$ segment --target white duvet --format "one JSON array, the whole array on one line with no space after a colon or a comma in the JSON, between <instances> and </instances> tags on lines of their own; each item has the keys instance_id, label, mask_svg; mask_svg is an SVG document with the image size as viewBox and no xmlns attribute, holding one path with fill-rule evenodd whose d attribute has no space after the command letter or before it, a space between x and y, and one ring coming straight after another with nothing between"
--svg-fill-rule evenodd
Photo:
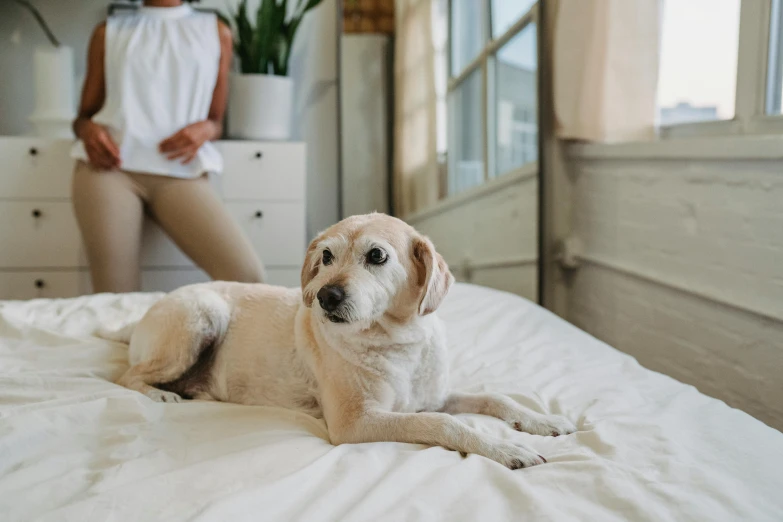
<instances>
[{"instance_id":1,"label":"white duvet","mask_svg":"<svg viewBox=\"0 0 783 522\"><path fill-rule=\"evenodd\" d=\"M331 446L323 422L293 411L207 402L161 404L111 383L126 367L126 347L90 335L99 324L115 325L140 316L159 295L101 295L74 299L3 303L0 307L0 520L131 521L173 520L392 521L615 520L783 520L783 435L747 415L674 380L640 367L635 361L530 303L508 294L457 284L440 311L449 331L453 388L470 391L489 390L507 393L535 410L566 415L578 425L578 434L553 438L514 433L495 419L466 415L462 420L484 430L524 440L550 463L514 472L474 454L466 458L441 448L395 443Z\"/></svg>"}]
</instances>

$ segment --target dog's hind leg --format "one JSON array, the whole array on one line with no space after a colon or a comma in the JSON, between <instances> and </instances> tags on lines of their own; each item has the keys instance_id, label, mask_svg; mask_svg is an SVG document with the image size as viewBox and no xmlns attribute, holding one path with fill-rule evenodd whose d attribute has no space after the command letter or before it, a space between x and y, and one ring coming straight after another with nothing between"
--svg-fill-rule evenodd
<instances>
[{"instance_id":1,"label":"dog's hind leg","mask_svg":"<svg viewBox=\"0 0 783 522\"><path fill-rule=\"evenodd\" d=\"M118 380L117 384L139 392L158 402L180 402L183 391L173 385L185 377L192 380L195 372L209 372L214 353L226 332L230 317L230 312L227 303L215 293L201 288L201 292L188 292L169 296L154 305L137 326L130 341L129 354L131 366ZM184 386L188 383L179 382Z\"/></svg>"}]
</instances>

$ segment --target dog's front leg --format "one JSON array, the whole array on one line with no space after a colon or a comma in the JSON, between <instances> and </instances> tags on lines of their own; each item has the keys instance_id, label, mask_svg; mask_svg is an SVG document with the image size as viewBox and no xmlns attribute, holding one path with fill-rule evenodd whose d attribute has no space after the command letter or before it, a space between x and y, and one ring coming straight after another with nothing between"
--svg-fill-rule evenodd
<instances>
[{"instance_id":1,"label":"dog's front leg","mask_svg":"<svg viewBox=\"0 0 783 522\"><path fill-rule=\"evenodd\" d=\"M554 415L545 415L525 409L515 401L504 395L492 393L480 393L476 394L462 393L451 393L440 411L451 414L468 413L488 415L503 420L516 430L533 434L557 436L576 432L576 427L566 418Z\"/></svg>"},{"instance_id":2,"label":"dog's front leg","mask_svg":"<svg viewBox=\"0 0 783 522\"><path fill-rule=\"evenodd\" d=\"M547 460L526 446L497 439L481 433L447 414L427 412L419 413L397 413L381 411L366 411L354 419L345 419L338 422L328 422L330 437L333 444L376 442L394 442L413 443L440 446L466 454L471 453L483 456L498 462L511 469L516 469L541 464Z\"/></svg>"}]
</instances>

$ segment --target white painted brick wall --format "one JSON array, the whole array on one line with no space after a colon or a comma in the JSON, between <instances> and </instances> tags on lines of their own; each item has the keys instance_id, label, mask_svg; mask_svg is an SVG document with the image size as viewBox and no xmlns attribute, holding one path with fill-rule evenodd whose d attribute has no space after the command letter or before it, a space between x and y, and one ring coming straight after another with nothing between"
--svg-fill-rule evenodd
<instances>
[{"instance_id":1,"label":"white painted brick wall","mask_svg":"<svg viewBox=\"0 0 783 522\"><path fill-rule=\"evenodd\" d=\"M783 161L583 160L574 159L569 166L574 182L574 222L577 235L584 241L587 261L574 277L569 306L569 318L576 324L610 344L638 358L643 365L668 374L749 413L779 429L783 429Z\"/></svg>"},{"instance_id":2,"label":"white painted brick wall","mask_svg":"<svg viewBox=\"0 0 783 522\"><path fill-rule=\"evenodd\" d=\"M507 186L488 192L481 192L465 199L443 210L407 219L411 225L430 237L458 280L467 280L460 269L466 259L479 264L487 261L525 259L525 263L512 266L485 268L477 268L471 272L470 282L510 292L535 301L537 297L538 272L537 268L538 246L538 183L535 174L522 178Z\"/></svg>"}]
</instances>

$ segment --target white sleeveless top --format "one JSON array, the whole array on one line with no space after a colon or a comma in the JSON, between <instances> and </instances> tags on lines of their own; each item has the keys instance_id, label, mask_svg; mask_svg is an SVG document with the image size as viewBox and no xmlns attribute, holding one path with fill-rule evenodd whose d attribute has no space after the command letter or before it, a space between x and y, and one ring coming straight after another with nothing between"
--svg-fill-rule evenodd
<instances>
[{"instance_id":1,"label":"white sleeveless top","mask_svg":"<svg viewBox=\"0 0 783 522\"><path fill-rule=\"evenodd\" d=\"M136 12L109 17L106 24L105 39L105 70L106 98L102 108L92 120L106 126L120 149L121 169L184 178L198 177L205 172L219 173L222 169L222 159L216 147L210 142L205 143L188 165L182 165L179 160L170 161L157 150L160 142L190 124L207 118L218 75L221 49L216 15L197 12L187 5L174 7L140 7ZM88 160L82 141L76 141L71 155L77 159Z\"/></svg>"}]
</instances>

